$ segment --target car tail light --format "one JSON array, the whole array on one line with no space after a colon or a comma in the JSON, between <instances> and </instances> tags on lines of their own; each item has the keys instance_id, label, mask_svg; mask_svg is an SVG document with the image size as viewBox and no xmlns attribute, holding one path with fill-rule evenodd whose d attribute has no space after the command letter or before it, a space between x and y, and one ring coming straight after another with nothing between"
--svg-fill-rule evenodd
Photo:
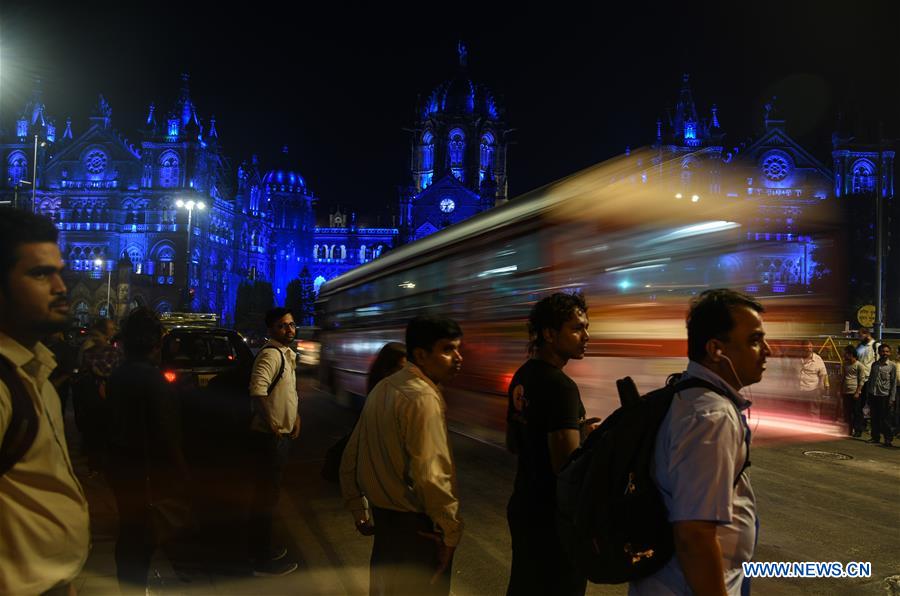
<instances>
[{"instance_id":1,"label":"car tail light","mask_svg":"<svg viewBox=\"0 0 900 596\"><path fill-rule=\"evenodd\" d=\"M172 371L165 371L164 370L163 375L166 381L170 383L174 383L176 381L177 377L176 372Z\"/></svg>"}]
</instances>

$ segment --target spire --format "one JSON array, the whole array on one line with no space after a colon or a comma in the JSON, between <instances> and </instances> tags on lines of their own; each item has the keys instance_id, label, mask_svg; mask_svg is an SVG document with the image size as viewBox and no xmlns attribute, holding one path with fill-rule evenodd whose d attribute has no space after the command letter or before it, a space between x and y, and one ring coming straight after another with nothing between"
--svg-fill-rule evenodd
<instances>
[{"instance_id":1,"label":"spire","mask_svg":"<svg viewBox=\"0 0 900 596\"><path fill-rule=\"evenodd\" d=\"M459 39L458 44L459 65L461 69L467 69L468 52L467 48L463 41Z\"/></svg>"},{"instance_id":2,"label":"spire","mask_svg":"<svg viewBox=\"0 0 900 596\"><path fill-rule=\"evenodd\" d=\"M186 73L181 73L181 79L182 83L178 102L179 112L181 119L182 126L187 126L192 119L194 111L190 96L190 75Z\"/></svg>"},{"instance_id":3,"label":"spire","mask_svg":"<svg viewBox=\"0 0 900 596\"><path fill-rule=\"evenodd\" d=\"M147 128L151 130L155 129L157 125L155 117L155 111L156 107L154 103L151 102L148 107L148 115L146 121Z\"/></svg>"},{"instance_id":4,"label":"spire","mask_svg":"<svg viewBox=\"0 0 900 596\"><path fill-rule=\"evenodd\" d=\"M716 104L713 104L711 108L712 115L711 122L711 127L715 129L719 129L720 125L717 114L718 109Z\"/></svg>"},{"instance_id":5,"label":"spire","mask_svg":"<svg viewBox=\"0 0 900 596\"><path fill-rule=\"evenodd\" d=\"M44 116L45 106L43 102L43 95L42 82L39 77L34 77L33 84L32 99L30 104L31 112L30 120L32 125L39 126L44 126Z\"/></svg>"},{"instance_id":6,"label":"spire","mask_svg":"<svg viewBox=\"0 0 900 596\"><path fill-rule=\"evenodd\" d=\"M662 119L658 116L656 123L656 134L657 142L661 142L662 138Z\"/></svg>"},{"instance_id":7,"label":"spire","mask_svg":"<svg viewBox=\"0 0 900 596\"><path fill-rule=\"evenodd\" d=\"M218 135L216 128L216 119L214 115L210 119L210 127L208 137L212 139L217 139Z\"/></svg>"},{"instance_id":8,"label":"spire","mask_svg":"<svg viewBox=\"0 0 900 596\"><path fill-rule=\"evenodd\" d=\"M71 117L67 117L66 122L66 128L63 135L63 140L73 140L73 135L71 125L72 119Z\"/></svg>"}]
</instances>

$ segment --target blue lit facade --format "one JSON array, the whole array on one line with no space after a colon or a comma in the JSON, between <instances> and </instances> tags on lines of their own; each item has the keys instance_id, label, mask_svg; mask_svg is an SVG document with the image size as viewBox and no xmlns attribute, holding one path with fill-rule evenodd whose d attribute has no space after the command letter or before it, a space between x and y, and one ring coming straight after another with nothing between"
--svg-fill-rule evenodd
<instances>
[{"instance_id":1,"label":"blue lit facade","mask_svg":"<svg viewBox=\"0 0 900 596\"><path fill-rule=\"evenodd\" d=\"M838 199L849 194L874 194L877 177L881 176L882 197L893 197L893 166L894 152L886 147L863 147L852 140L835 137L833 171L817 159L789 136L785 120L778 114L774 99L765 106L762 133L756 139L738 146L728 146L715 104L706 117L701 116L694 101L688 76L684 75L676 104L656 124L655 158L641 177L644 182L653 177L656 165L680 159L681 167L672 186L686 200L696 195L703 201L719 197L745 198L756 203L756 216L752 221L744 222L747 242L762 245L755 263L729 264L755 273L756 283L745 288L752 293L782 293L792 288L811 286L816 274L815 241L805 230L804 209L819 202Z\"/></svg>"},{"instance_id":2,"label":"blue lit facade","mask_svg":"<svg viewBox=\"0 0 900 596\"><path fill-rule=\"evenodd\" d=\"M101 96L85 130L74 135L71 118L60 137L43 103L39 85L14 124L14 137L0 138L0 155L6 168L0 198L51 216L60 229L60 246L69 269L67 281L76 318L82 323L106 314L118 318L136 305L147 305L161 312L182 309L218 313L226 323L232 321L238 286L245 280L271 281L277 303L283 302L287 285L306 267L317 285L387 251L397 243L398 229L358 226L338 212L325 227L316 226L316 198L291 162L285 149L271 169L262 170L256 157L231 172L221 151L215 117L201 120L184 74L180 96L171 110L161 117L151 104L137 143L131 143L113 127L112 108ZM193 209L189 231L187 211L176 204L177 200L203 202L206 209ZM31 181L36 169L37 187L33 205Z\"/></svg>"},{"instance_id":3,"label":"blue lit facade","mask_svg":"<svg viewBox=\"0 0 900 596\"><path fill-rule=\"evenodd\" d=\"M509 131L503 119L503 111L490 90L472 81L468 74L466 48L460 43L458 71L453 78L438 85L418 107L418 118L413 127L411 183L400 195L399 220L403 241L412 242L507 201L507 147Z\"/></svg>"}]
</instances>

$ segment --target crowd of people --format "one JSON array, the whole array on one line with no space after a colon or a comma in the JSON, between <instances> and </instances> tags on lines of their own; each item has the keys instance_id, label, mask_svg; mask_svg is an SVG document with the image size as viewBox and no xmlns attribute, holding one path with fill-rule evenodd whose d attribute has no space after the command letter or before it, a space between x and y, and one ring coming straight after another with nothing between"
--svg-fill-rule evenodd
<instances>
[{"instance_id":1,"label":"crowd of people","mask_svg":"<svg viewBox=\"0 0 900 596\"><path fill-rule=\"evenodd\" d=\"M45 218L20 211L0 210L0 382L0 593L69 595L88 554L90 539L88 503L69 456L62 413L71 394L91 476L102 472L116 500L119 527L114 556L122 593L145 593L150 560L158 545L177 550L179 532L188 525L192 471L185 453L179 399L159 366L165 330L153 310L138 307L126 316L119 334L110 320L100 320L77 352L59 336L69 326L69 308L56 227ZM675 554L654 572L631 582L630 594L748 594L750 587L740 564L752 560L758 529L756 502L748 473L751 434L743 411L751 405L739 390L762 379L771 350L765 336L762 305L751 297L729 290L708 290L690 302L687 320L688 368L679 378L696 381L675 394L655 437L653 477L671 522ZM442 387L461 371L463 328L450 318L418 315L407 324L405 342L385 344L370 369L367 398L355 427L335 451L342 496L358 533L374 537L370 566L371 594L450 594L454 553L464 533L454 459L449 441ZM562 543L557 526L557 475L601 420L587 417L577 384L564 372L568 362L584 358L589 339L588 305L581 294L555 293L536 302L528 318L529 355L508 385L507 447L517 458L515 482L506 511L512 547L508 594L585 594L586 577ZM282 576L299 568L273 534L274 517L291 446L301 433L295 357L290 347L297 328L291 311L275 307L264 315L269 337L240 381L252 405L246 437L250 489L246 517L246 550L254 576ZM865 328L859 345L846 348L840 391L849 434L860 438L869 412L872 442L890 445L897 422L898 367L887 344L875 342ZM808 341L800 362L800 397L819 405L829 386L827 370ZM162 538L167 523L173 536Z\"/></svg>"}]
</instances>

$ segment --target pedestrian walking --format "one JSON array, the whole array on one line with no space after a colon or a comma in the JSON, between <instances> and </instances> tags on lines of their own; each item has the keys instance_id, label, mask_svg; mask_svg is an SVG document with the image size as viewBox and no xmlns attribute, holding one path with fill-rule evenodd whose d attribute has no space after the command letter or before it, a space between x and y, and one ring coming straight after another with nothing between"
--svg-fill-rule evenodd
<instances>
[{"instance_id":1,"label":"pedestrian walking","mask_svg":"<svg viewBox=\"0 0 900 596\"><path fill-rule=\"evenodd\" d=\"M584 595L587 579L577 571L558 535L556 521L556 476L568 457L578 447L585 429L585 411L577 385L562 371L570 359L584 359L589 336L588 329L587 306L581 294L556 293L537 302L529 314L528 325L530 358L515 373L509 386L507 420L507 448L518 456L514 489L507 507L507 516L512 542L512 566L507 592L509 596L535 594Z\"/></svg>"},{"instance_id":2,"label":"pedestrian walking","mask_svg":"<svg viewBox=\"0 0 900 596\"><path fill-rule=\"evenodd\" d=\"M145 594L150 561L157 546L165 546L167 556L177 564L174 546L178 541L179 524L184 524L182 509L186 509L190 475L182 449L182 430L180 405L170 384L166 382L159 365L164 329L155 312L144 306L131 312L124 323L122 337L124 360L111 374L106 387L109 421L106 431L109 449L105 470L107 480L116 500L119 524L114 556L120 591L124 594ZM173 512L172 503L180 504L179 519L169 521L174 527L160 528L158 522L164 504Z\"/></svg>"},{"instance_id":3,"label":"pedestrian walking","mask_svg":"<svg viewBox=\"0 0 900 596\"><path fill-rule=\"evenodd\" d=\"M665 503L672 526L676 553L662 569L647 578L631 582L629 592L631 596L707 594L738 596L749 593L749 579L744 576L742 564L752 560L758 533L758 522L755 498L746 469L749 465L750 431L743 412L751 403L739 393L741 388L761 381L771 351L765 339L761 303L741 293L721 289L705 291L692 302L687 319L689 365L682 379L698 378L720 388L723 394L703 387L689 389L676 393L657 435L654 454L654 478Z\"/></svg>"},{"instance_id":4,"label":"pedestrian walking","mask_svg":"<svg viewBox=\"0 0 900 596\"><path fill-rule=\"evenodd\" d=\"M856 350L853 346L847 345L844 351L844 355L847 361L843 368L842 396L845 419L848 424L850 437L861 437L864 427L861 396L867 377L867 373L863 364L858 359Z\"/></svg>"},{"instance_id":5,"label":"pedestrian walking","mask_svg":"<svg viewBox=\"0 0 900 596\"><path fill-rule=\"evenodd\" d=\"M442 317L420 316L410 320L406 330L407 364L403 369L379 382L369 395L343 455L340 471L342 494L358 530L365 535L375 533L370 565L371 593L382 595L446 595L450 593L452 560L462 533L455 465L448 441L444 401L439 387L453 378L461 368L460 348L462 332L456 321Z\"/></svg>"},{"instance_id":6,"label":"pedestrian walking","mask_svg":"<svg viewBox=\"0 0 900 596\"><path fill-rule=\"evenodd\" d=\"M881 343L878 349L879 359L872 365L866 388L867 395L871 410L871 436L870 443L879 444L883 435L885 445L891 448L894 434L893 415L893 410L897 393L897 368L894 362L890 360L891 346Z\"/></svg>"},{"instance_id":7,"label":"pedestrian walking","mask_svg":"<svg viewBox=\"0 0 900 596\"><path fill-rule=\"evenodd\" d=\"M248 520L248 547L254 575L258 577L282 576L294 572L298 566L296 562L286 560L287 547L273 542L273 525L282 481L292 443L299 435L301 423L296 382L296 357L290 345L296 333L296 326L291 310L278 307L269 310L264 317L270 339L257 354L251 374L249 389L254 408L250 436L250 451L253 489Z\"/></svg>"},{"instance_id":8,"label":"pedestrian walking","mask_svg":"<svg viewBox=\"0 0 900 596\"><path fill-rule=\"evenodd\" d=\"M0 594L68 594L88 555L90 534L87 500L73 469L65 437L60 398L49 377L57 364L52 353L39 339L49 334L66 329L69 319L67 290L61 276L64 265L57 243L58 230L50 219L23 211L0 207L0 446Z\"/></svg>"}]
</instances>

